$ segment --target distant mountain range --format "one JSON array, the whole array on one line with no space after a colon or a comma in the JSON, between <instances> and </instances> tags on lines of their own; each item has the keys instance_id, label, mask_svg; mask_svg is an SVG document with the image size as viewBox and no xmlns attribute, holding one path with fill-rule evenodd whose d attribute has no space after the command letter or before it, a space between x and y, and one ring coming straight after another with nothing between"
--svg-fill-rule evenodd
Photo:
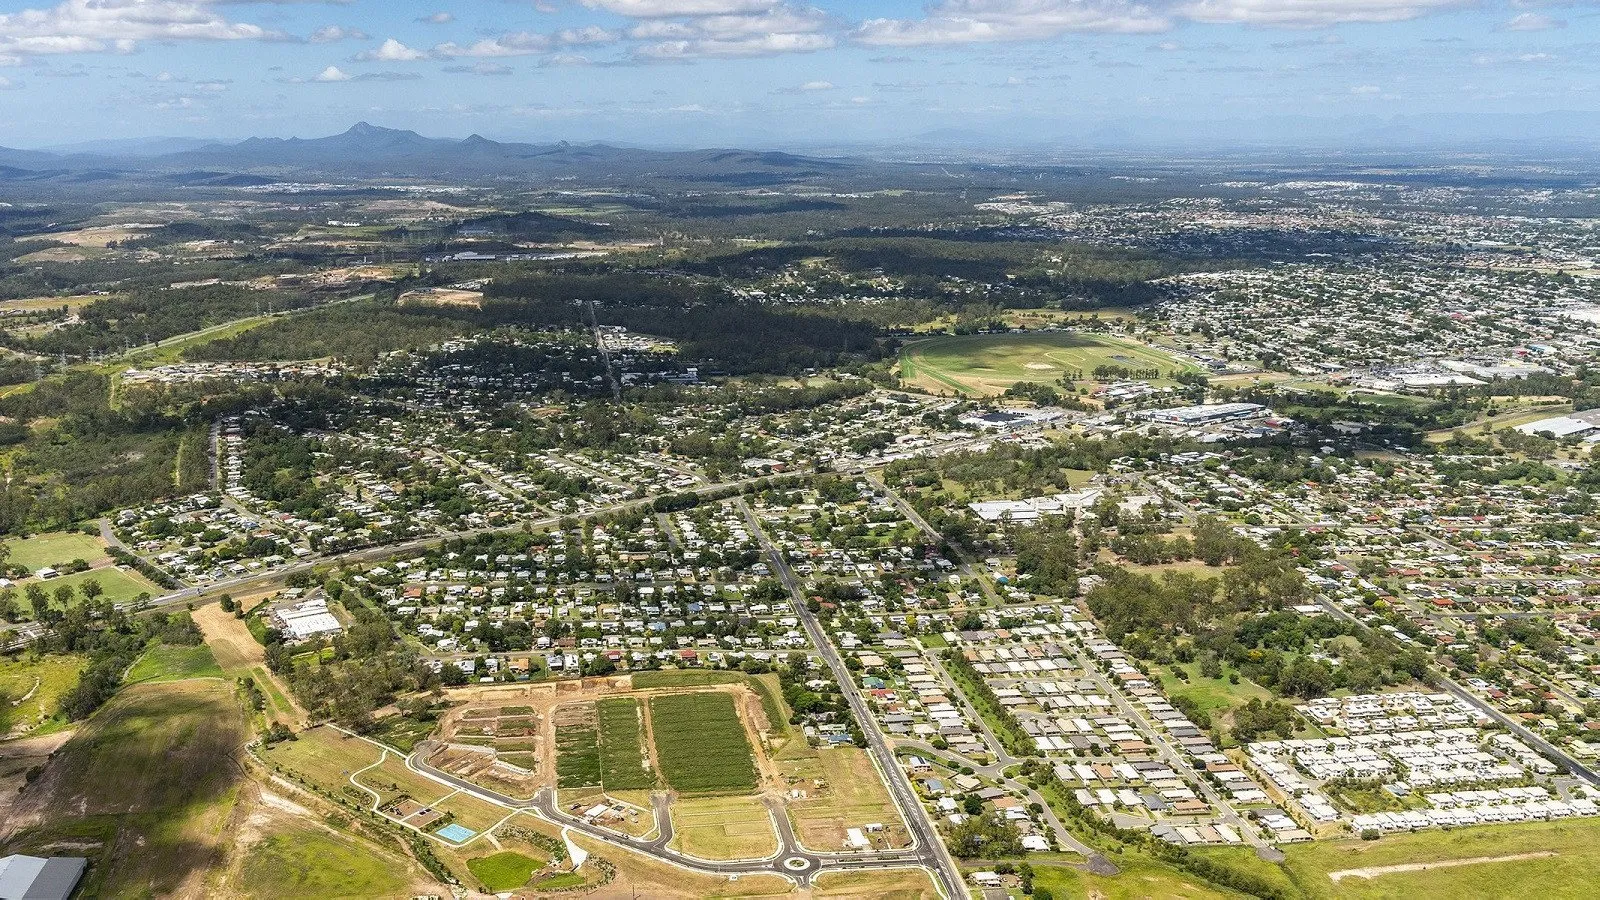
<instances>
[{"instance_id":1,"label":"distant mountain range","mask_svg":"<svg viewBox=\"0 0 1600 900\"><path fill-rule=\"evenodd\" d=\"M361 122L341 134L312 139L253 138L235 143L196 143L179 139L92 142L44 150L0 149L0 180L89 180L151 174L189 184L241 184L323 177L373 178L378 177L449 178L649 176L739 185L782 183L845 172L863 165L860 161L812 158L785 153L718 149L674 152L625 148L602 144L536 144L496 142L475 134L460 140L425 137L413 131L384 128Z\"/></svg>"}]
</instances>

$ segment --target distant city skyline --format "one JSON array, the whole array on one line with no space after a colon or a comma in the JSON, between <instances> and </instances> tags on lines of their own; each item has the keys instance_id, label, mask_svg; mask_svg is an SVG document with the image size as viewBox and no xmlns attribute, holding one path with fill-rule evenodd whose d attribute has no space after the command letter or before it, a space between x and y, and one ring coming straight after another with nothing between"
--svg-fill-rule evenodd
<instances>
[{"instance_id":1,"label":"distant city skyline","mask_svg":"<svg viewBox=\"0 0 1600 900\"><path fill-rule=\"evenodd\" d=\"M1203 0L1136 3L1112 0L480 0L476 2L237 0L0 0L0 146L41 147L94 140L170 136L236 139L252 136L312 137L341 131L357 120L444 137L478 133L501 141L608 140L660 146L764 146L947 141L1023 147L1160 144L1449 142L1522 137L1600 143L1600 5L1522 0Z\"/></svg>"}]
</instances>

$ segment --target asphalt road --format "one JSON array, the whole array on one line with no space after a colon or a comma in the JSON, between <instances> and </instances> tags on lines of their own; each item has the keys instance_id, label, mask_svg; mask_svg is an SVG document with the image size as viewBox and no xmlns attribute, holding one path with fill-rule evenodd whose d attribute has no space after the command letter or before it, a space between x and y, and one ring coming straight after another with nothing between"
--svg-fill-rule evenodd
<instances>
[{"instance_id":1,"label":"asphalt road","mask_svg":"<svg viewBox=\"0 0 1600 900\"><path fill-rule=\"evenodd\" d=\"M843 661L822 629L816 616L807 608L805 595L787 563L743 498L736 502L771 561L774 573L780 577L793 598L794 605L812 643L839 685L868 743L868 749L875 760L913 839L916 861L934 874L941 892L948 898L963 898L969 896L959 868L949 853L908 777L895 758L894 754ZM880 861L884 854L873 854Z\"/></svg>"},{"instance_id":2,"label":"asphalt road","mask_svg":"<svg viewBox=\"0 0 1600 900\"><path fill-rule=\"evenodd\" d=\"M434 741L420 742L406 762L412 770L484 800L509 809L529 811L550 822L608 844L637 852L689 870L718 876L776 874L806 885L823 871L913 867L927 867L923 854L917 849L852 853L818 853L802 848L780 800L769 798L765 801L779 841L779 850L767 858L752 860L719 861L699 859L668 847L674 836L665 791L652 795L652 807L659 830L655 837L630 837L593 824L560 809L554 788L544 788L530 800L514 798L450 774L428 764L425 759L438 744Z\"/></svg>"}]
</instances>

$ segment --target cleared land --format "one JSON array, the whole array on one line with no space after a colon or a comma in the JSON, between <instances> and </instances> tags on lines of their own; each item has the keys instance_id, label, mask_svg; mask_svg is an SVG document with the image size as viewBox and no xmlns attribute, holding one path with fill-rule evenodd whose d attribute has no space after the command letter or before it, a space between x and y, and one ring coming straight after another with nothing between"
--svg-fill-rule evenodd
<instances>
[{"instance_id":1,"label":"cleared land","mask_svg":"<svg viewBox=\"0 0 1600 900\"><path fill-rule=\"evenodd\" d=\"M224 673L217 663L209 647L203 644L190 647L158 644L145 651L130 669L125 679L128 683L176 681L194 678L223 678Z\"/></svg>"},{"instance_id":2,"label":"cleared land","mask_svg":"<svg viewBox=\"0 0 1600 900\"><path fill-rule=\"evenodd\" d=\"M321 726L298 734L294 740L282 741L262 751L261 756L270 764L279 766L303 780L336 795L342 792L355 772L379 762L383 751L369 742L349 736L329 726Z\"/></svg>"},{"instance_id":3,"label":"cleared land","mask_svg":"<svg viewBox=\"0 0 1600 900\"><path fill-rule=\"evenodd\" d=\"M72 687L88 660L81 656L59 656L51 655L34 662L24 659L0 658L0 736L16 737L47 729L50 725L63 723L57 713L59 698Z\"/></svg>"},{"instance_id":4,"label":"cleared land","mask_svg":"<svg viewBox=\"0 0 1600 900\"><path fill-rule=\"evenodd\" d=\"M719 691L651 697L649 704L652 733L663 776L672 789L685 793L747 793L755 790L758 783L752 748L731 696Z\"/></svg>"},{"instance_id":5,"label":"cleared land","mask_svg":"<svg viewBox=\"0 0 1600 900\"><path fill-rule=\"evenodd\" d=\"M393 862L352 841L308 825L278 828L264 839L248 848L243 858L239 879L242 896L264 900L290 897L349 898L403 896L410 882Z\"/></svg>"},{"instance_id":6,"label":"cleared land","mask_svg":"<svg viewBox=\"0 0 1600 900\"><path fill-rule=\"evenodd\" d=\"M1388 836L1375 841L1326 841L1285 847L1285 867L1308 897L1401 898L1420 900L1522 895L1558 900L1595 897L1600 888L1600 822L1583 818L1551 822L1469 828ZM1335 884L1330 873L1368 870L1370 877L1343 877Z\"/></svg>"},{"instance_id":7,"label":"cleared land","mask_svg":"<svg viewBox=\"0 0 1600 900\"><path fill-rule=\"evenodd\" d=\"M790 801L789 807L796 831L803 845L816 850L830 851L843 849L848 829L861 828L868 824L885 825L885 831L874 836L877 846L902 847L909 845L909 838L902 820L866 750L854 748L836 748L816 752L816 778L822 780L822 786L800 785L808 794L805 800Z\"/></svg>"},{"instance_id":8,"label":"cleared land","mask_svg":"<svg viewBox=\"0 0 1600 900\"><path fill-rule=\"evenodd\" d=\"M767 808L757 796L735 797L680 799L672 804L671 813L675 834L674 843L685 853L705 859L721 860L763 858L778 851L778 842Z\"/></svg>"},{"instance_id":9,"label":"cleared land","mask_svg":"<svg viewBox=\"0 0 1600 900\"><path fill-rule=\"evenodd\" d=\"M123 690L76 732L33 783L29 784L0 828L1 853L73 852L94 860L80 895L88 897L153 897L198 896L198 885L221 859L227 824L237 799L240 773L232 755L247 737L243 717L229 685L214 681L193 680L179 683L135 685Z\"/></svg>"},{"instance_id":10,"label":"cleared land","mask_svg":"<svg viewBox=\"0 0 1600 900\"><path fill-rule=\"evenodd\" d=\"M1153 369L1155 377L1139 376L1156 384L1171 384L1171 373L1199 371L1197 367L1144 344L1099 334L1069 332L938 337L908 345L900 357L901 378L937 393L954 393L977 396L993 396L1020 382L1054 384L1064 376L1075 373L1090 381L1096 368L1110 366L1141 372Z\"/></svg>"},{"instance_id":11,"label":"cleared land","mask_svg":"<svg viewBox=\"0 0 1600 900\"><path fill-rule=\"evenodd\" d=\"M927 874L919 870L887 870L859 872L825 872L817 877L812 894L813 898L835 900L939 900L940 894Z\"/></svg>"},{"instance_id":12,"label":"cleared land","mask_svg":"<svg viewBox=\"0 0 1600 900\"><path fill-rule=\"evenodd\" d=\"M1116 876L1094 875L1080 869L1062 866L1035 865L1034 886L1047 888L1056 897L1093 897L1099 900L1211 900L1248 896L1215 888L1197 878L1161 865L1130 857L1120 857L1116 863L1123 870Z\"/></svg>"}]
</instances>

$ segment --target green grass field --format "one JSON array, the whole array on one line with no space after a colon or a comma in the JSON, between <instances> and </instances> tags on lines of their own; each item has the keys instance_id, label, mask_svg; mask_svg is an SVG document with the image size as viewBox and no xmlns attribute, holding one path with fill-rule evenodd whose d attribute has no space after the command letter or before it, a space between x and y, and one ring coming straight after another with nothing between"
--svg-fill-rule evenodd
<instances>
[{"instance_id":1,"label":"green grass field","mask_svg":"<svg viewBox=\"0 0 1600 900\"><path fill-rule=\"evenodd\" d=\"M58 729L66 724L57 711L59 698L73 686L87 662L86 658L78 655L48 655L35 662L22 658L0 658L0 736L20 736Z\"/></svg>"},{"instance_id":2,"label":"green grass field","mask_svg":"<svg viewBox=\"0 0 1600 900\"><path fill-rule=\"evenodd\" d=\"M348 736L328 726L321 726L298 733L295 740L279 742L262 751L261 756L270 764L277 765L337 796L348 784L350 776L355 772L379 761L382 751L367 741Z\"/></svg>"},{"instance_id":3,"label":"green grass field","mask_svg":"<svg viewBox=\"0 0 1600 900\"><path fill-rule=\"evenodd\" d=\"M494 894L522 888L542 865L539 861L520 853L512 851L504 851L493 855L468 860L468 868L483 884L486 891Z\"/></svg>"},{"instance_id":4,"label":"green grass field","mask_svg":"<svg viewBox=\"0 0 1600 900\"><path fill-rule=\"evenodd\" d=\"M354 842L337 837L323 830L308 826L278 831L251 847L244 857L240 876L242 894L262 900L292 897L315 897L342 898L403 896L408 883L403 871L391 860L368 851Z\"/></svg>"},{"instance_id":5,"label":"green grass field","mask_svg":"<svg viewBox=\"0 0 1600 900\"><path fill-rule=\"evenodd\" d=\"M24 825L0 852L49 853L64 842L93 860L79 897L172 897L192 873L209 871L222 854L242 775L232 756L249 734L231 686L214 680L128 686L89 719L52 758L44 774L29 785L17 799L10 821Z\"/></svg>"},{"instance_id":6,"label":"green grass field","mask_svg":"<svg viewBox=\"0 0 1600 900\"><path fill-rule=\"evenodd\" d=\"M647 766L643 745L641 714L637 700L630 697L603 699L597 702L599 729L601 781L606 790L645 790L655 786L657 780Z\"/></svg>"},{"instance_id":7,"label":"green grass field","mask_svg":"<svg viewBox=\"0 0 1600 900\"><path fill-rule=\"evenodd\" d=\"M1144 379L1159 384L1171 384L1172 373L1198 371L1197 367L1154 348L1131 341L1097 334L1060 332L1046 333L939 337L910 344L902 351L900 362L902 379L937 392L994 397L1018 382L1053 384L1069 373L1077 372L1091 381L1096 367L1114 366L1135 370L1156 370L1157 377Z\"/></svg>"},{"instance_id":8,"label":"green grass field","mask_svg":"<svg viewBox=\"0 0 1600 900\"><path fill-rule=\"evenodd\" d=\"M92 579L100 584L104 597L116 603L130 602L142 592L154 597L164 593L161 589L135 571L108 566L93 570L67 575L37 582L51 595L60 587L66 585L81 593L84 583ZM36 582L32 578L28 583Z\"/></svg>"},{"instance_id":9,"label":"green grass field","mask_svg":"<svg viewBox=\"0 0 1600 900\"><path fill-rule=\"evenodd\" d=\"M170 681L206 677L223 678L224 673L217 663L209 647L202 644L192 647L171 646L158 644L148 649L132 666L125 679L127 683Z\"/></svg>"},{"instance_id":10,"label":"green grass field","mask_svg":"<svg viewBox=\"0 0 1600 900\"><path fill-rule=\"evenodd\" d=\"M78 559L90 562L106 557L105 543L98 537L68 532L53 532L37 535L10 543L11 554L9 562L34 571L47 566L55 566Z\"/></svg>"},{"instance_id":11,"label":"green grass field","mask_svg":"<svg viewBox=\"0 0 1600 900\"><path fill-rule=\"evenodd\" d=\"M1036 865L1034 885L1050 890L1056 898L1094 897L1103 900L1206 900L1248 896L1219 889L1198 878L1141 857L1117 857L1116 863L1122 870L1118 875L1109 877L1093 875L1081 870L1062 866Z\"/></svg>"},{"instance_id":12,"label":"green grass field","mask_svg":"<svg viewBox=\"0 0 1600 900\"><path fill-rule=\"evenodd\" d=\"M652 697L649 702L652 732L663 776L672 789L686 793L753 792L758 782L751 746L730 695L718 691Z\"/></svg>"}]
</instances>

